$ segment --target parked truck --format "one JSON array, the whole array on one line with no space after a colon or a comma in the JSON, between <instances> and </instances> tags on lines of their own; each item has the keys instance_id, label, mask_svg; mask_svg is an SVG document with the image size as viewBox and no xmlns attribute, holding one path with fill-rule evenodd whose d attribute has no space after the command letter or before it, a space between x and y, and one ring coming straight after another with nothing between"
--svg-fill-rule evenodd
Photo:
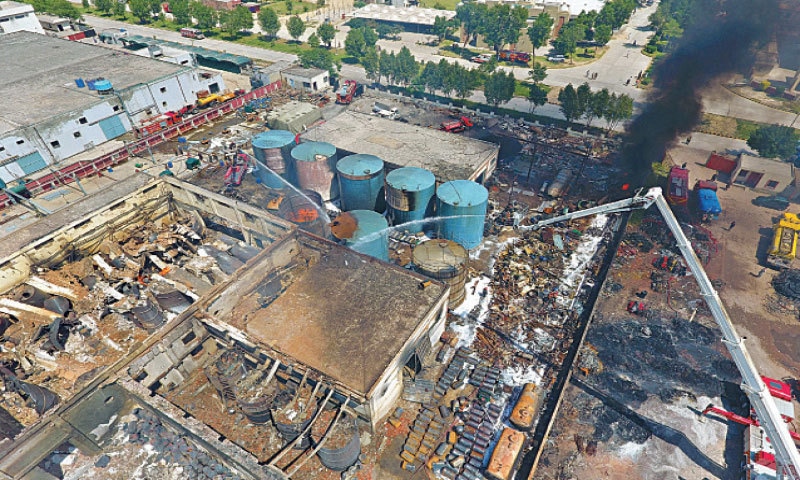
<instances>
[{"instance_id":1,"label":"parked truck","mask_svg":"<svg viewBox=\"0 0 800 480\"><path fill-rule=\"evenodd\" d=\"M440 128L441 130L452 133L457 133L462 132L468 128L474 126L473 122L469 118L465 116L461 116L458 120L447 121L441 123Z\"/></svg>"},{"instance_id":2,"label":"parked truck","mask_svg":"<svg viewBox=\"0 0 800 480\"><path fill-rule=\"evenodd\" d=\"M385 118L394 118L397 114L398 110L397 107L393 107L389 105L378 102L375 102L372 109L373 113Z\"/></svg>"},{"instance_id":3,"label":"parked truck","mask_svg":"<svg viewBox=\"0 0 800 480\"><path fill-rule=\"evenodd\" d=\"M702 220L707 221L716 220L722 211L721 205L717 196L717 186L715 182L702 180L696 183L693 190L697 198L697 211Z\"/></svg>"},{"instance_id":4,"label":"parked truck","mask_svg":"<svg viewBox=\"0 0 800 480\"><path fill-rule=\"evenodd\" d=\"M786 212L782 215L773 227L773 237L768 254L766 262L769 267L779 270L790 268L792 263L796 256L798 233L800 230L800 218L795 214Z\"/></svg>"},{"instance_id":5,"label":"parked truck","mask_svg":"<svg viewBox=\"0 0 800 480\"><path fill-rule=\"evenodd\" d=\"M355 80L345 80L341 86L337 91L336 96L336 103L346 105L351 103L354 98L360 95L363 91L363 86L358 84Z\"/></svg>"},{"instance_id":6,"label":"parked truck","mask_svg":"<svg viewBox=\"0 0 800 480\"><path fill-rule=\"evenodd\" d=\"M511 50L501 50L499 53L500 60L502 60L524 64L528 64L531 60L531 54L526 52L522 52Z\"/></svg>"}]
</instances>

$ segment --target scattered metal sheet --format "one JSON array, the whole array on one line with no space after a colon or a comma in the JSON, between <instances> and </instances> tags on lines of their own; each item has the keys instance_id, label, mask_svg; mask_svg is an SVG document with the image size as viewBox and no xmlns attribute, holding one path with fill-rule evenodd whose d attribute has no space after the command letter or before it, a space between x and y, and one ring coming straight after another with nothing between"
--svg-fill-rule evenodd
<instances>
[{"instance_id":1,"label":"scattered metal sheet","mask_svg":"<svg viewBox=\"0 0 800 480\"><path fill-rule=\"evenodd\" d=\"M134 307L131 310L134 316L134 323L135 323L142 328L149 330L156 328L162 325L165 321L162 313L158 306L147 300L146 300L145 304L140 306Z\"/></svg>"},{"instance_id":2,"label":"scattered metal sheet","mask_svg":"<svg viewBox=\"0 0 800 480\"><path fill-rule=\"evenodd\" d=\"M237 270L245 264L237 258L219 250L211 245L203 245L203 248L207 255L213 258L217 263L220 269L227 275L232 275Z\"/></svg>"},{"instance_id":3,"label":"scattered metal sheet","mask_svg":"<svg viewBox=\"0 0 800 480\"><path fill-rule=\"evenodd\" d=\"M70 301L66 298L58 296L53 296L44 300L43 305L45 309L55 312L61 315L65 315L66 312L70 310Z\"/></svg>"},{"instance_id":4,"label":"scattered metal sheet","mask_svg":"<svg viewBox=\"0 0 800 480\"><path fill-rule=\"evenodd\" d=\"M154 296L160 307L165 310L178 314L186 310L192 303L185 295L178 291L173 289L162 293L154 293Z\"/></svg>"}]
</instances>

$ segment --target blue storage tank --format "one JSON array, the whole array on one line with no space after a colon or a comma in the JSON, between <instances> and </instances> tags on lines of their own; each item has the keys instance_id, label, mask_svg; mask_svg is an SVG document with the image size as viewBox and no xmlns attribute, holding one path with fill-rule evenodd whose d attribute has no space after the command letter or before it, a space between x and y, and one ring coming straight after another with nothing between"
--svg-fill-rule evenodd
<instances>
[{"instance_id":1,"label":"blue storage tank","mask_svg":"<svg viewBox=\"0 0 800 480\"><path fill-rule=\"evenodd\" d=\"M340 159L336 166L338 178L342 210L346 211L355 210L370 210L381 212L385 209L384 195L382 190L384 186L384 161L377 156L365 154L355 154Z\"/></svg>"},{"instance_id":2,"label":"blue storage tank","mask_svg":"<svg viewBox=\"0 0 800 480\"><path fill-rule=\"evenodd\" d=\"M81 78L77 78L76 80L75 78L75 83L78 88L83 88L86 86L84 80Z\"/></svg>"},{"instance_id":3,"label":"blue storage tank","mask_svg":"<svg viewBox=\"0 0 800 480\"><path fill-rule=\"evenodd\" d=\"M716 193L713 189L699 189L697 193L698 199L698 208L702 214L716 218L722 211L721 206Z\"/></svg>"},{"instance_id":4,"label":"blue storage tank","mask_svg":"<svg viewBox=\"0 0 800 480\"><path fill-rule=\"evenodd\" d=\"M389 258L388 243L388 222L382 215L370 210L353 210L342 214L335 218L331 224L331 232L334 237L344 241L345 245L356 251L387 262Z\"/></svg>"},{"instance_id":5,"label":"blue storage tank","mask_svg":"<svg viewBox=\"0 0 800 480\"><path fill-rule=\"evenodd\" d=\"M433 211L433 196L435 192L436 179L433 173L425 169L414 167L404 167L389 172L386 176L386 182L385 193L388 215L393 225L399 225L410 221L419 220L431 215Z\"/></svg>"},{"instance_id":6,"label":"blue storage tank","mask_svg":"<svg viewBox=\"0 0 800 480\"><path fill-rule=\"evenodd\" d=\"M291 162L291 150L296 146L295 139L295 135L288 131L282 130L271 130L255 135L252 139L252 145L255 158L269 169L260 173L258 177L263 183L271 188L280 189L285 187L285 183L277 176L279 175L288 181L292 180L289 169Z\"/></svg>"},{"instance_id":7,"label":"blue storage tank","mask_svg":"<svg viewBox=\"0 0 800 480\"><path fill-rule=\"evenodd\" d=\"M112 83L108 80L102 79L95 80L94 85L95 90L100 94L108 94L114 91L113 90Z\"/></svg>"},{"instance_id":8,"label":"blue storage tank","mask_svg":"<svg viewBox=\"0 0 800 480\"><path fill-rule=\"evenodd\" d=\"M337 158L335 145L325 142L305 142L294 147L291 151L291 155L293 162L293 169L299 188L313 190L319 193L325 201L338 197L338 186L333 182L334 174L334 168Z\"/></svg>"},{"instance_id":9,"label":"blue storage tank","mask_svg":"<svg viewBox=\"0 0 800 480\"><path fill-rule=\"evenodd\" d=\"M459 217L443 220L438 223L438 229L441 237L457 242L467 249L473 249L480 245L483 238L485 218L487 210L488 191L483 185L467 180L456 180L441 184L437 190L437 200L438 216L443 217Z\"/></svg>"}]
</instances>

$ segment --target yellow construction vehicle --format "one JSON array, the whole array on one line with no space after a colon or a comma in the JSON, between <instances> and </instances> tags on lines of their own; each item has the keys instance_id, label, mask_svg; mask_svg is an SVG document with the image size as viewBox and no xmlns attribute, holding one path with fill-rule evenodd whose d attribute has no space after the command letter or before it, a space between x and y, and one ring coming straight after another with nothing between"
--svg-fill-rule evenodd
<instances>
[{"instance_id":1,"label":"yellow construction vehicle","mask_svg":"<svg viewBox=\"0 0 800 480\"><path fill-rule=\"evenodd\" d=\"M773 238L767 258L767 266L780 270L789 268L796 256L798 235L798 231L800 231L800 219L797 214L785 213L783 215L773 227Z\"/></svg>"},{"instance_id":2,"label":"yellow construction vehicle","mask_svg":"<svg viewBox=\"0 0 800 480\"><path fill-rule=\"evenodd\" d=\"M215 93L211 93L201 96L198 92L198 99L196 104L198 108L203 108L223 103L235 97L235 92L225 91L227 92Z\"/></svg>"}]
</instances>

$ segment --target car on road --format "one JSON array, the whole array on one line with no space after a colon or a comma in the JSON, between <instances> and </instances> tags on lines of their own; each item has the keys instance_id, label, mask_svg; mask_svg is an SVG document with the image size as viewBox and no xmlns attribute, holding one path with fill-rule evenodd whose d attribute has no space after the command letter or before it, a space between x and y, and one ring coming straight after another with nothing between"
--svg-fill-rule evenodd
<instances>
[{"instance_id":1,"label":"car on road","mask_svg":"<svg viewBox=\"0 0 800 480\"><path fill-rule=\"evenodd\" d=\"M480 64L489 62L494 56L494 54L486 53L485 54L481 54L471 58L471 61Z\"/></svg>"},{"instance_id":2,"label":"car on road","mask_svg":"<svg viewBox=\"0 0 800 480\"><path fill-rule=\"evenodd\" d=\"M754 205L772 209L782 211L786 210L790 204L789 200L781 196L776 195L774 196L759 196L752 200L752 202Z\"/></svg>"},{"instance_id":3,"label":"car on road","mask_svg":"<svg viewBox=\"0 0 800 480\"><path fill-rule=\"evenodd\" d=\"M563 62L566 60L566 56L559 54L555 54L557 55L551 55L547 57L548 61L556 63Z\"/></svg>"}]
</instances>

